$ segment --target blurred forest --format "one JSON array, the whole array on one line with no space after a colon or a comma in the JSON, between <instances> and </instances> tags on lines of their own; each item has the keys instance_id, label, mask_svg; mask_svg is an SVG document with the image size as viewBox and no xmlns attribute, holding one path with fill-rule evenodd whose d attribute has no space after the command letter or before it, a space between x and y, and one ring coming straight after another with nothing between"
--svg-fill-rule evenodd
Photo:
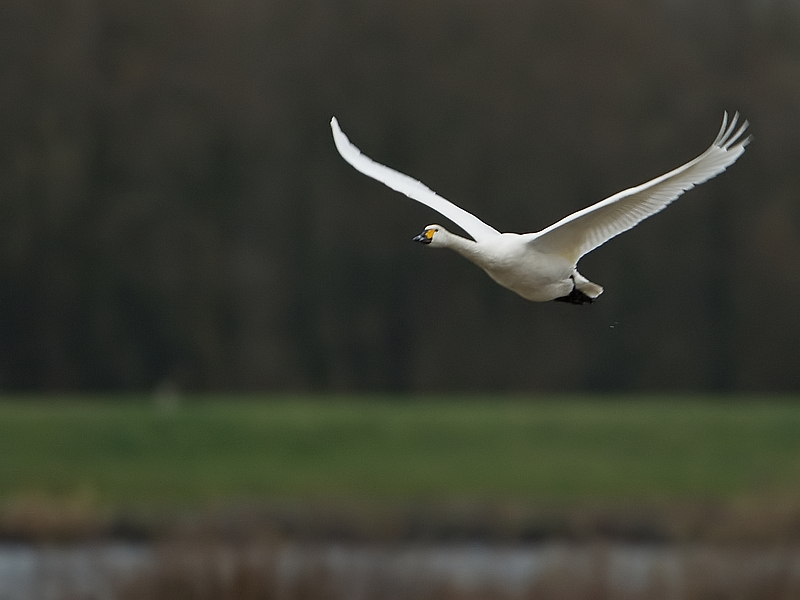
<instances>
[{"instance_id":1,"label":"blurred forest","mask_svg":"<svg viewBox=\"0 0 800 600\"><path fill-rule=\"evenodd\" d=\"M191 391L798 391L800 378L800 2L784 0L500 0L138 0L3 0L0 17L0 391L152 390L165 385ZM594 306L529 303L497 285L462 257L411 243L411 238L440 216L354 171L335 152L328 123L335 114L353 142L375 159L410 174L502 231L533 232L593 202L670 170L704 151L716 134L724 111L742 111L755 137L744 156L724 174L688 193L669 209L582 259L581 272L607 289Z\"/></svg>"}]
</instances>

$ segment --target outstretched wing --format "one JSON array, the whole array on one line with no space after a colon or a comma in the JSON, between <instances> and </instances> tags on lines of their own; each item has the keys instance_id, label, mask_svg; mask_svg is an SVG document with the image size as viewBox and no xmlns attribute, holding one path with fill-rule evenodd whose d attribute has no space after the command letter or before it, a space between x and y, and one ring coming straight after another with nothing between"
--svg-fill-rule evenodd
<instances>
[{"instance_id":1,"label":"outstretched wing","mask_svg":"<svg viewBox=\"0 0 800 600\"><path fill-rule=\"evenodd\" d=\"M633 227L643 220L662 210L687 190L718 175L737 160L744 151L750 137L738 141L748 126L747 120L737 129L738 112L729 123L726 111L720 131L712 145L700 156L678 168L639 186L622 191L602 201L566 217L553 225L531 236L530 244L539 251L560 255L573 262L617 235Z\"/></svg>"},{"instance_id":2,"label":"outstretched wing","mask_svg":"<svg viewBox=\"0 0 800 600\"><path fill-rule=\"evenodd\" d=\"M340 128L335 117L331 121L331 126L336 147L343 158L357 170L383 183L390 188L424 204L437 211L458 225L476 241L480 241L499 234L499 232L470 213L464 210L438 195L422 183L408 176L376 162L365 155L354 145L350 141Z\"/></svg>"}]
</instances>

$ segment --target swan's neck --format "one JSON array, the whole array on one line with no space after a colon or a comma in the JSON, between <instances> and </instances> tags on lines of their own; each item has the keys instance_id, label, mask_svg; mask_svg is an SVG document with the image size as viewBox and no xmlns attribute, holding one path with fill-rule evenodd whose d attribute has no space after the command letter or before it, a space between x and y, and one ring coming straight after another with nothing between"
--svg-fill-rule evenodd
<instances>
[{"instance_id":1,"label":"swan's neck","mask_svg":"<svg viewBox=\"0 0 800 600\"><path fill-rule=\"evenodd\" d=\"M457 252L466 258L474 262L477 256L477 245L474 241L449 232L448 231L445 240L445 246Z\"/></svg>"}]
</instances>

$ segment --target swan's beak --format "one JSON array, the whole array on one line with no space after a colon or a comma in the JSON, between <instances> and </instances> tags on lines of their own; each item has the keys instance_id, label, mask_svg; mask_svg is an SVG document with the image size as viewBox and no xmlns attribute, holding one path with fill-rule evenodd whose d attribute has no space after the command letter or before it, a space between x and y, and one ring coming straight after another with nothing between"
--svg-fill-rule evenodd
<instances>
[{"instance_id":1,"label":"swan's beak","mask_svg":"<svg viewBox=\"0 0 800 600\"><path fill-rule=\"evenodd\" d=\"M428 229L420 234L413 238L413 241L419 242L427 244L431 243L435 230L433 229Z\"/></svg>"}]
</instances>

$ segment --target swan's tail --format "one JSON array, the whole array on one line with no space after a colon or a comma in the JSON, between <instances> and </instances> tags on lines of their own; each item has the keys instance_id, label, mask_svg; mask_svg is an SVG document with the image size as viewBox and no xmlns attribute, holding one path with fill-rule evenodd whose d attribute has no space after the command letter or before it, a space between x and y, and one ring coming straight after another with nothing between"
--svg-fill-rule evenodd
<instances>
[{"instance_id":1,"label":"swan's tail","mask_svg":"<svg viewBox=\"0 0 800 600\"><path fill-rule=\"evenodd\" d=\"M573 288L569 295L557 298L554 300L575 304L583 304L592 303L603 291L602 287L588 280L575 270L572 277L574 284Z\"/></svg>"},{"instance_id":2,"label":"swan's tail","mask_svg":"<svg viewBox=\"0 0 800 600\"><path fill-rule=\"evenodd\" d=\"M575 287L593 300L597 298L604 291L603 287L590 281L584 277L575 269L573 276L573 279L575 283Z\"/></svg>"}]
</instances>

